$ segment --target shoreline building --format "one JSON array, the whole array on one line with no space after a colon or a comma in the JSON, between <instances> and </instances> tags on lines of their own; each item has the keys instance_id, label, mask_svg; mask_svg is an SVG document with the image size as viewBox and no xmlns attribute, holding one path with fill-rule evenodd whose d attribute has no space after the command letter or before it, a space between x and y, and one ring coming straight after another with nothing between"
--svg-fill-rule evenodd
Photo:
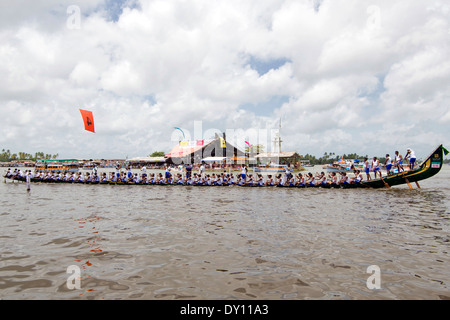
<instances>
[{"instance_id":1,"label":"shoreline building","mask_svg":"<svg viewBox=\"0 0 450 320\"><path fill-rule=\"evenodd\" d=\"M279 129L275 134L274 138L272 142L272 152L259 153L259 154L255 156L256 160L260 163L264 165L276 164L277 165L291 165L297 168L301 168L301 156L296 152L282 152L282 143L283 141L281 137L281 120L280 118Z\"/></svg>"},{"instance_id":2,"label":"shoreline building","mask_svg":"<svg viewBox=\"0 0 450 320\"><path fill-rule=\"evenodd\" d=\"M135 157L137 158L132 158L126 161L130 164L132 168L140 168L144 166L151 168L155 168L159 167L164 166L166 162L166 158L164 157Z\"/></svg>"},{"instance_id":3,"label":"shoreline building","mask_svg":"<svg viewBox=\"0 0 450 320\"><path fill-rule=\"evenodd\" d=\"M203 162L225 162L228 164L235 164L235 159L241 159L246 156L243 151L227 142L224 133L223 137L216 134L214 139L206 140L180 141L178 145L174 146L170 152L166 154L168 164L173 164L177 165L184 164L199 164Z\"/></svg>"},{"instance_id":4,"label":"shoreline building","mask_svg":"<svg viewBox=\"0 0 450 320\"><path fill-rule=\"evenodd\" d=\"M263 165L277 164L278 165L290 165L296 168L302 167L301 161L302 157L296 152L272 152L274 153L268 152L270 153L261 153L255 156L256 160Z\"/></svg>"}]
</instances>

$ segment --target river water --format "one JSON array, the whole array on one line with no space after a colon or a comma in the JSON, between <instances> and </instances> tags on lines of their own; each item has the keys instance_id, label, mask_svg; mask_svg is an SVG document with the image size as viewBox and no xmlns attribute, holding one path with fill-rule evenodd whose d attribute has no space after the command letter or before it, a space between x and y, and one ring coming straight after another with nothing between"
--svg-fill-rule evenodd
<instances>
[{"instance_id":1,"label":"river water","mask_svg":"<svg viewBox=\"0 0 450 320\"><path fill-rule=\"evenodd\" d=\"M406 185L378 190L362 189L302 189L215 187L85 185L73 184L32 184L29 193L24 183L0 182L0 299L187 299L203 300L216 299L427 299L450 299L450 166L446 165L438 175L420 183L421 189L410 190ZM79 269L79 285L70 290L68 283L77 283L71 276L78 273L67 272L69 265ZM377 284L372 276L378 276L380 288L369 288L368 283ZM378 266L379 272L368 272L368 266ZM322 171L319 166L311 170Z\"/></svg>"}]
</instances>

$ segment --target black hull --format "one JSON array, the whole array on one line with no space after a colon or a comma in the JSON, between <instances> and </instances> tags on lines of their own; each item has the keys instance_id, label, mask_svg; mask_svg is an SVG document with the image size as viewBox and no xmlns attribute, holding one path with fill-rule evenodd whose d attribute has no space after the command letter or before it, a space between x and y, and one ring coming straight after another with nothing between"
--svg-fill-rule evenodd
<instances>
[{"instance_id":1,"label":"black hull","mask_svg":"<svg viewBox=\"0 0 450 320\"><path fill-rule=\"evenodd\" d=\"M225 188L230 187L253 188L292 188L296 189L303 188L303 189L310 188L324 188L328 189L335 188L348 188L353 187L357 188L363 186L359 184L349 185L351 184L343 185L332 185L328 184L310 185L265 185L261 186L256 184L250 185L241 185L237 184L227 185L228 184L220 185L194 184L166 184L162 183L158 184L146 183L122 182L114 182L110 181L102 182L83 182L79 181L47 180L38 179L32 178L31 181L33 183L56 184L71 184L94 185L105 185L128 186L138 185L141 186L164 186L168 187L170 186L174 187L178 186L191 187L208 187ZM21 182L26 182L26 179L22 177L12 177L14 178L4 176L4 178L14 181Z\"/></svg>"}]
</instances>

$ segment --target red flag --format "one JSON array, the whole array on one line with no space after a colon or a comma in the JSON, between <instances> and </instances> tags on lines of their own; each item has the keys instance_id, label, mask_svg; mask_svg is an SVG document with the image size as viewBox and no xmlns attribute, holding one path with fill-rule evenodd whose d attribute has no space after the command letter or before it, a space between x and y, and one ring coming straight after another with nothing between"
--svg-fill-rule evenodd
<instances>
[{"instance_id":1,"label":"red flag","mask_svg":"<svg viewBox=\"0 0 450 320\"><path fill-rule=\"evenodd\" d=\"M93 114L91 111L87 111L85 110L79 109L83 118L84 123L85 127L85 130L95 133L94 127L94 123Z\"/></svg>"}]
</instances>

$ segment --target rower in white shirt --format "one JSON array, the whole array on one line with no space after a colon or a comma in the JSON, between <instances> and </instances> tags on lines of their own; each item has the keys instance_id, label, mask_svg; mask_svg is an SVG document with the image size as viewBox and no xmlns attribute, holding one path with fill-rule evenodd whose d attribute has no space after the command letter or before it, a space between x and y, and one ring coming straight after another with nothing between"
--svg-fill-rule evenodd
<instances>
[{"instance_id":1,"label":"rower in white shirt","mask_svg":"<svg viewBox=\"0 0 450 320\"><path fill-rule=\"evenodd\" d=\"M404 159L408 159L409 157L409 166L410 170L413 170L415 164L416 158L415 152L410 148L409 149L408 147L407 152L404 158Z\"/></svg>"}]
</instances>

